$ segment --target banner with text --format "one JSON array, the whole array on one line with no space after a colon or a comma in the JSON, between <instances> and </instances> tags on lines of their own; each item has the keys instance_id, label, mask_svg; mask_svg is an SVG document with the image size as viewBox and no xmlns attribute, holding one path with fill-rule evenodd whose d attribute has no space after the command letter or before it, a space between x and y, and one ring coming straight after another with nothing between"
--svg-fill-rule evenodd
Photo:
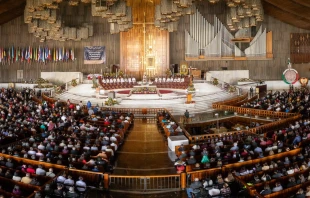
<instances>
[{"instance_id":1,"label":"banner with text","mask_svg":"<svg viewBox=\"0 0 310 198\"><path fill-rule=\"evenodd\" d=\"M89 47L84 47L84 64L101 64L105 63L106 59L105 46L87 46Z\"/></svg>"}]
</instances>

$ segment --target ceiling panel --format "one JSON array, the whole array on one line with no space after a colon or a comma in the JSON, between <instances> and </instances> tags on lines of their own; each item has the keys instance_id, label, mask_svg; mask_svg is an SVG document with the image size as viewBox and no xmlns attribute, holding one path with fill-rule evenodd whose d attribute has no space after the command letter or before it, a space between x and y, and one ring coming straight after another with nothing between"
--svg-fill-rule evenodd
<instances>
[{"instance_id":1,"label":"ceiling panel","mask_svg":"<svg viewBox=\"0 0 310 198\"><path fill-rule=\"evenodd\" d=\"M294 26L297 27L310 30L310 7L300 4L298 0L263 0L263 5L265 13L277 19ZM303 1L305 0L301 0L299 1ZM310 6L310 3L308 3L309 5Z\"/></svg>"}]
</instances>

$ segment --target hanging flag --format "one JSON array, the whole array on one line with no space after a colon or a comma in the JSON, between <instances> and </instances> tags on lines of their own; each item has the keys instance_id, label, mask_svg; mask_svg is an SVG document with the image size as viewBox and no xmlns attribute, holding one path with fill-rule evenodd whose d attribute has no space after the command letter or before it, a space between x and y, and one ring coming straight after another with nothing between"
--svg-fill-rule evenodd
<instances>
[{"instance_id":1,"label":"hanging flag","mask_svg":"<svg viewBox=\"0 0 310 198\"><path fill-rule=\"evenodd\" d=\"M63 56L62 57L64 62L66 59L65 47L64 49L63 47L62 54Z\"/></svg>"},{"instance_id":2,"label":"hanging flag","mask_svg":"<svg viewBox=\"0 0 310 198\"><path fill-rule=\"evenodd\" d=\"M20 61L23 62L24 60L24 48L21 48L20 55Z\"/></svg>"},{"instance_id":3,"label":"hanging flag","mask_svg":"<svg viewBox=\"0 0 310 198\"><path fill-rule=\"evenodd\" d=\"M56 48L56 61L60 60L59 59L59 49Z\"/></svg>"},{"instance_id":4,"label":"hanging flag","mask_svg":"<svg viewBox=\"0 0 310 198\"><path fill-rule=\"evenodd\" d=\"M69 49L67 47L66 52L66 61L70 60L69 59Z\"/></svg>"},{"instance_id":5,"label":"hanging flag","mask_svg":"<svg viewBox=\"0 0 310 198\"><path fill-rule=\"evenodd\" d=\"M18 62L20 58L20 47L18 47L16 51L16 62Z\"/></svg>"},{"instance_id":6,"label":"hanging flag","mask_svg":"<svg viewBox=\"0 0 310 198\"><path fill-rule=\"evenodd\" d=\"M73 62L75 58L74 55L74 49L71 49L71 59Z\"/></svg>"},{"instance_id":7,"label":"hanging flag","mask_svg":"<svg viewBox=\"0 0 310 198\"><path fill-rule=\"evenodd\" d=\"M59 48L59 58L58 56L59 61L62 61L62 50L63 49Z\"/></svg>"},{"instance_id":8,"label":"hanging flag","mask_svg":"<svg viewBox=\"0 0 310 198\"><path fill-rule=\"evenodd\" d=\"M38 56L37 59L39 63L41 59L42 59L41 52L41 47L39 45L38 54Z\"/></svg>"},{"instance_id":9,"label":"hanging flag","mask_svg":"<svg viewBox=\"0 0 310 198\"><path fill-rule=\"evenodd\" d=\"M10 55L11 59L12 63L14 60L14 47L12 45L11 52L11 57Z\"/></svg>"},{"instance_id":10,"label":"hanging flag","mask_svg":"<svg viewBox=\"0 0 310 198\"><path fill-rule=\"evenodd\" d=\"M29 59L30 57L29 61L32 61L33 57L33 51L32 47L29 46Z\"/></svg>"},{"instance_id":11,"label":"hanging flag","mask_svg":"<svg viewBox=\"0 0 310 198\"><path fill-rule=\"evenodd\" d=\"M36 48L34 48L33 57L35 62L36 61L37 61L38 54L37 53L38 49Z\"/></svg>"},{"instance_id":12,"label":"hanging flag","mask_svg":"<svg viewBox=\"0 0 310 198\"><path fill-rule=\"evenodd\" d=\"M30 45L28 48L28 51L26 47L25 57L25 60L27 60L29 64L30 60Z\"/></svg>"},{"instance_id":13,"label":"hanging flag","mask_svg":"<svg viewBox=\"0 0 310 198\"><path fill-rule=\"evenodd\" d=\"M8 62L12 61L11 60L11 48L9 48L8 51Z\"/></svg>"},{"instance_id":14,"label":"hanging flag","mask_svg":"<svg viewBox=\"0 0 310 198\"><path fill-rule=\"evenodd\" d=\"M63 45L62 54L62 58L64 62L65 60L65 49Z\"/></svg>"},{"instance_id":15,"label":"hanging flag","mask_svg":"<svg viewBox=\"0 0 310 198\"><path fill-rule=\"evenodd\" d=\"M56 48L54 48L53 59L53 61L56 61Z\"/></svg>"},{"instance_id":16,"label":"hanging flag","mask_svg":"<svg viewBox=\"0 0 310 198\"><path fill-rule=\"evenodd\" d=\"M48 49L48 60L51 61L52 59L51 49L49 47Z\"/></svg>"}]
</instances>

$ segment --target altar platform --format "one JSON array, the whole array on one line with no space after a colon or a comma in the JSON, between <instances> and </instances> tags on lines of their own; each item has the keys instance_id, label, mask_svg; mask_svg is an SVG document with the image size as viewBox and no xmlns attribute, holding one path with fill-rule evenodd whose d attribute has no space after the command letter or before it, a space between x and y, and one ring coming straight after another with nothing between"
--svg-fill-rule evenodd
<instances>
[{"instance_id":1,"label":"altar platform","mask_svg":"<svg viewBox=\"0 0 310 198\"><path fill-rule=\"evenodd\" d=\"M129 95L132 88L128 88L107 90L100 90L100 94L98 98L95 88L92 88L92 84L80 84L77 86L70 89L66 92L55 97L65 101L69 100L75 103L79 103L81 101L85 104L89 101L94 105L104 106L104 102L107 100L109 91L114 91L116 99L119 103L118 105L114 105L113 107L120 108L165 108L169 110L174 115L183 115L186 109L190 112L191 115L209 112L212 111L212 103L215 102L220 101L231 98L236 96L236 95L228 93L220 88L212 85L206 82L202 82L198 83L194 83L196 90L196 94L192 97L195 102L194 107L190 107L185 105L187 91L181 89L161 88L156 87L160 94L146 94L142 93L138 94L133 94Z\"/></svg>"}]
</instances>

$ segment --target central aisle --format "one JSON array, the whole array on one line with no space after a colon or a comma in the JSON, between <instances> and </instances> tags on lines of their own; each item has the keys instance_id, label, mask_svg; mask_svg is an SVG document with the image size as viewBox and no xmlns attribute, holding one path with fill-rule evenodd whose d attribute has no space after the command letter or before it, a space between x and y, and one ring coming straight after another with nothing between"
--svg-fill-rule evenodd
<instances>
[{"instance_id":1,"label":"central aisle","mask_svg":"<svg viewBox=\"0 0 310 198\"><path fill-rule=\"evenodd\" d=\"M172 174L176 173L175 169L174 164L170 159L167 153L173 151L168 151L168 147L165 140L163 139L163 135L158 131L155 118L135 118L133 128L130 130L128 135L119 151L117 153L116 163L114 171L114 175L153 175Z\"/></svg>"}]
</instances>

